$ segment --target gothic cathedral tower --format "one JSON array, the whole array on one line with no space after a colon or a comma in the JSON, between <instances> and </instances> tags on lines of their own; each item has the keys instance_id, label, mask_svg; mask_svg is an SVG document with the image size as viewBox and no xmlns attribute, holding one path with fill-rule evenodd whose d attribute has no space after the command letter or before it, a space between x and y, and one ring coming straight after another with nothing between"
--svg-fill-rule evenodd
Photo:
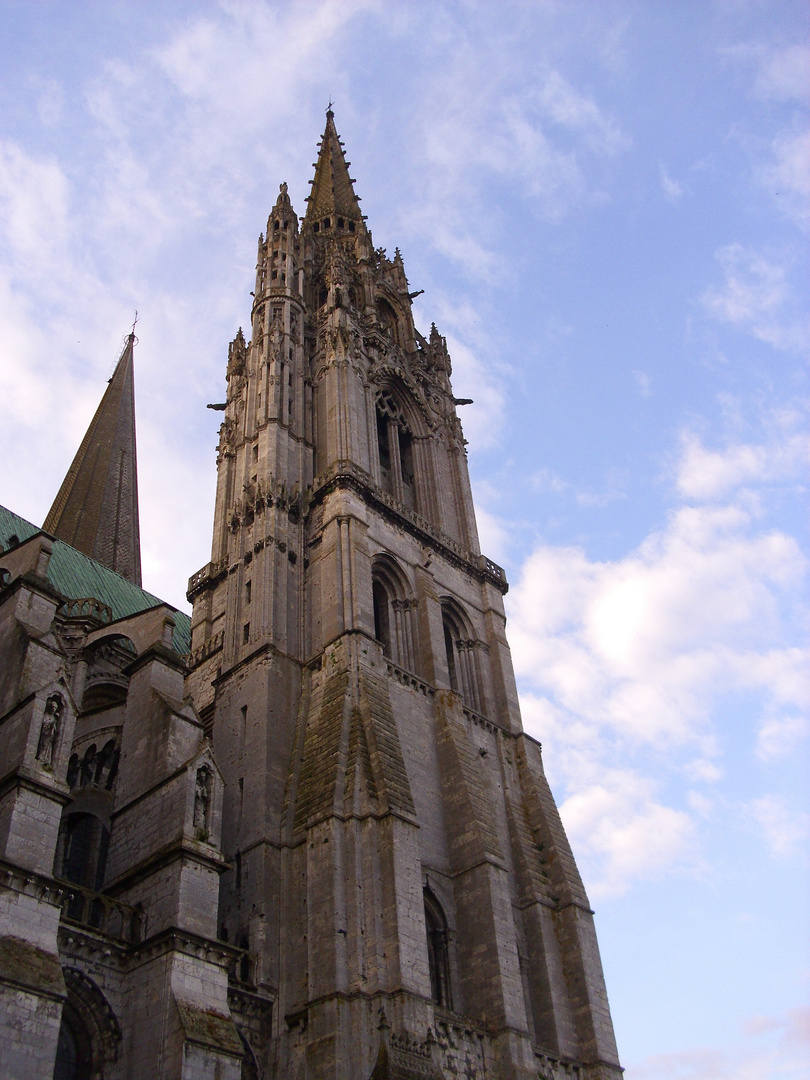
<instances>
[{"instance_id":1,"label":"gothic cathedral tower","mask_svg":"<svg viewBox=\"0 0 810 1080\"><path fill-rule=\"evenodd\" d=\"M446 344L434 326L427 340L415 329L402 259L373 248L330 110L301 227L283 183L260 243L249 342L240 330L229 348L211 562L191 578L192 666L187 682L226 782L222 841L229 868L220 881L220 934L248 952L239 972L241 993L273 998L272 1021L257 1026L250 1043L257 1074L287 1080L364 1080L387 1077L619 1080L619 1068L591 911L544 774L539 745L522 730L503 610L504 572L480 553L465 453Z\"/></svg>"}]
</instances>

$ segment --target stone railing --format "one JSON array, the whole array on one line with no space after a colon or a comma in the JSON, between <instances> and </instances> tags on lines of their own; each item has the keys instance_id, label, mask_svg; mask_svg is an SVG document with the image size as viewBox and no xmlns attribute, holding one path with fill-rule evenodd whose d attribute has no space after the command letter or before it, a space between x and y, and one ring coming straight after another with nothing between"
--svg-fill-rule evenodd
<instances>
[{"instance_id":1,"label":"stone railing","mask_svg":"<svg viewBox=\"0 0 810 1080\"><path fill-rule=\"evenodd\" d=\"M409 688L416 690L426 696L432 696L435 692L433 687L410 672L400 667L386 658L386 662L388 674L394 678L401 684Z\"/></svg>"},{"instance_id":2,"label":"stone railing","mask_svg":"<svg viewBox=\"0 0 810 1080\"><path fill-rule=\"evenodd\" d=\"M60 882L66 893L62 908L62 919L91 929L121 942L136 944L143 940L146 930L146 913L140 908L132 907L103 894L100 894L71 882Z\"/></svg>"},{"instance_id":3,"label":"stone railing","mask_svg":"<svg viewBox=\"0 0 810 1080\"><path fill-rule=\"evenodd\" d=\"M504 569L482 554L479 558L479 563L483 572L489 576L494 578L501 584L506 584L506 575Z\"/></svg>"},{"instance_id":4,"label":"stone railing","mask_svg":"<svg viewBox=\"0 0 810 1080\"><path fill-rule=\"evenodd\" d=\"M566 1061L550 1055L535 1051L539 1080L579 1080L581 1073L581 1066L574 1062Z\"/></svg>"},{"instance_id":5,"label":"stone railing","mask_svg":"<svg viewBox=\"0 0 810 1080\"><path fill-rule=\"evenodd\" d=\"M224 640L224 632L221 631L211 637L195 650L184 657L187 666L191 669L197 666L222 647Z\"/></svg>"},{"instance_id":6,"label":"stone railing","mask_svg":"<svg viewBox=\"0 0 810 1080\"><path fill-rule=\"evenodd\" d=\"M314 478L311 490L313 498L322 489L341 477L348 477L363 487L377 503L388 508L402 520L408 523L446 552L451 554L463 564L492 581L502 592L506 592L508 588L505 572L499 565L482 555L477 555L465 550L462 546L415 511L405 506L377 484L370 474L349 460L340 459Z\"/></svg>"},{"instance_id":7,"label":"stone railing","mask_svg":"<svg viewBox=\"0 0 810 1080\"><path fill-rule=\"evenodd\" d=\"M112 610L109 606L94 598L69 599L62 603L58 609L61 616L66 619L92 619L104 623L112 622L113 615Z\"/></svg>"},{"instance_id":8,"label":"stone railing","mask_svg":"<svg viewBox=\"0 0 810 1080\"><path fill-rule=\"evenodd\" d=\"M227 557L215 562L208 563L189 578L187 592L187 596L190 597L211 581L215 579L227 569Z\"/></svg>"}]
</instances>

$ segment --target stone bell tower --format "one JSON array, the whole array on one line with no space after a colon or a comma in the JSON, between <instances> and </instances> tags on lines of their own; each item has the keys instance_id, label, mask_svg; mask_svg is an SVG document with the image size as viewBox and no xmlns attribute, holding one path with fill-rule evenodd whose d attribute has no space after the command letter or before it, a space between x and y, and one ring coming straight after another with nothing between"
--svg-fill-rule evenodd
<instances>
[{"instance_id":1,"label":"stone bell tower","mask_svg":"<svg viewBox=\"0 0 810 1080\"><path fill-rule=\"evenodd\" d=\"M591 911L543 771L540 745L523 732L505 628L505 573L479 551L465 452L445 340L433 326L427 338L415 329L402 257L373 248L330 109L301 226L283 184L260 241L249 342L241 329L229 348L211 562L191 578L193 664L187 682L226 782L221 843L230 867L221 879L220 935L248 952L238 974L241 994L273 1001L272 1018L255 1024L248 1048L258 1075L279 1078L350 1080L389 1077L563 1078L618 1080L620 1073Z\"/></svg>"}]
</instances>

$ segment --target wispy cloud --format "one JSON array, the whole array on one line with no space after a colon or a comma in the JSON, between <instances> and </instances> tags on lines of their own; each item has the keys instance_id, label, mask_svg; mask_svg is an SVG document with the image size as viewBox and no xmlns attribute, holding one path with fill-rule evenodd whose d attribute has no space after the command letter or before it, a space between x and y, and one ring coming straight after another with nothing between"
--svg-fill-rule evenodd
<instances>
[{"instance_id":1,"label":"wispy cloud","mask_svg":"<svg viewBox=\"0 0 810 1080\"><path fill-rule=\"evenodd\" d=\"M661 184L665 196L672 204L677 204L683 196L684 192L683 186L669 174L662 163L659 168Z\"/></svg>"},{"instance_id":2,"label":"wispy cloud","mask_svg":"<svg viewBox=\"0 0 810 1080\"><path fill-rule=\"evenodd\" d=\"M725 276L722 286L708 289L702 297L703 306L714 318L750 331L757 338L779 349L797 351L806 348L808 341L808 329L806 320L800 323L791 317L789 301L793 301L793 291L789 279L790 262L777 261L739 243L734 243L719 249L715 254Z\"/></svg>"},{"instance_id":3,"label":"wispy cloud","mask_svg":"<svg viewBox=\"0 0 810 1080\"><path fill-rule=\"evenodd\" d=\"M736 1044L732 1049L704 1047L651 1056L636 1064L630 1064L625 1073L627 1080L764 1080L805 1080L810 1062L810 1009L792 1009L780 1016L753 1016L746 1021L735 1040Z\"/></svg>"},{"instance_id":4,"label":"wispy cloud","mask_svg":"<svg viewBox=\"0 0 810 1080\"><path fill-rule=\"evenodd\" d=\"M751 803L750 810L753 817L762 831L767 845L773 855L782 859L792 858L802 853L807 854L807 845L810 838L810 814L791 807L783 796L772 794L758 798Z\"/></svg>"}]
</instances>

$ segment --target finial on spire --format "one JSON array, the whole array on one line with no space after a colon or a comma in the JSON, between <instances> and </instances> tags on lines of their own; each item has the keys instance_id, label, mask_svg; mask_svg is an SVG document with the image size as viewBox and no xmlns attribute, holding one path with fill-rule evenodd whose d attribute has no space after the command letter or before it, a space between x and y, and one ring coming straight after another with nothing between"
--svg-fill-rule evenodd
<instances>
[{"instance_id":1,"label":"finial on spire","mask_svg":"<svg viewBox=\"0 0 810 1080\"><path fill-rule=\"evenodd\" d=\"M327 118L334 118L333 107L333 102L330 94L330 97L327 108L326 113Z\"/></svg>"},{"instance_id":2,"label":"finial on spire","mask_svg":"<svg viewBox=\"0 0 810 1080\"><path fill-rule=\"evenodd\" d=\"M139 319L138 312L136 308L134 319L129 336L129 340L133 342L133 343L137 343L137 340L135 336L135 327Z\"/></svg>"}]
</instances>

